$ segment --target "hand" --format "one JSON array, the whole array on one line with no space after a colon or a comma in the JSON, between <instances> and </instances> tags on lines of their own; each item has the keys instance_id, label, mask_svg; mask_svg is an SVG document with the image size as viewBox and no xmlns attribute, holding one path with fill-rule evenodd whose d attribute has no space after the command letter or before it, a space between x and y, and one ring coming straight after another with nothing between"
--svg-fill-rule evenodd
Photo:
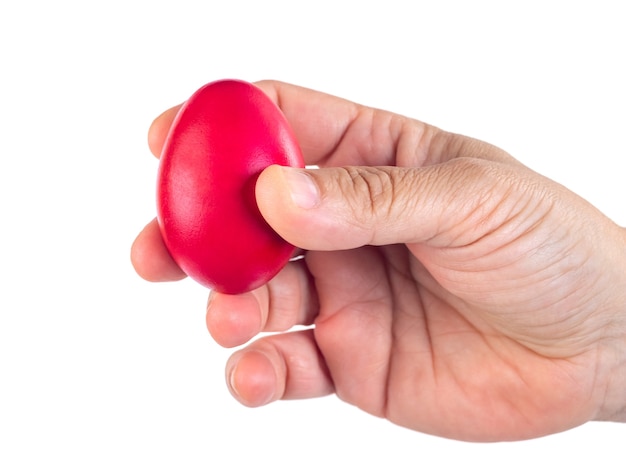
<instances>
[{"instance_id":1,"label":"hand","mask_svg":"<svg viewBox=\"0 0 626 469\"><path fill-rule=\"evenodd\" d=\"M293 127L308 164L320 169L267 168L258 179L256 191L259 208L270 225L286 239L303 250L303 257L288 264L271 282L255 291L234 297L212 292L207 309L207 327L216 341L227 347L242 345L261 332L286 331L297 325L315 325L259 338L234 353L226 366L230 392L245 405L258 406L278 399L309 398L335 392L340 398L372 414L415 430L457 439L489 441L531 438L568 429L593 419L623 420L626 397L626 338L624 318L626 311L625 232L575 194L530 170L498 148L397 115L364 107L335 97L281 83L265 82L257 84L280 105ZM155 220L146 226L133 245L132 258L137 272L148 280L175 280L185 276L166 253ZM177 108L172 108L154 121L148 137L154 155L158 155Z\"/></svg>"}]
</instances>

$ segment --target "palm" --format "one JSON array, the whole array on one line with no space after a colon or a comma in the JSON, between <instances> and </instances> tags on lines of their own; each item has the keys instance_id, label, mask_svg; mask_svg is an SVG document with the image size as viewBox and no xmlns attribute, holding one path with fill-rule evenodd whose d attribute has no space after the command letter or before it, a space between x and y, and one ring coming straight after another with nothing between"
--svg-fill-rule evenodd
<instances>
[{"instance_id":1,"label":"palm","mask_svg":"<svg viewBox=\"0 0 626 469\"><path fill-rule=\"evenodd\" d=\"M497 305L483 302L469 292L463 298L443 289L404 245L379 248L367 248L341 253L310 253L308 264L316 282L320 303L320 313L316 321L315 338L328 365L338 396L370 412L411 428L420 421L419 430L465 439L484 439L522 438L556 431L588 416L586 406L591 383L584 380L593 364L591 356L551 358L534 351L509 332L488 321ZM519 321L523 321L524 311L519 311Z\"/></svg>"}]
</instances>

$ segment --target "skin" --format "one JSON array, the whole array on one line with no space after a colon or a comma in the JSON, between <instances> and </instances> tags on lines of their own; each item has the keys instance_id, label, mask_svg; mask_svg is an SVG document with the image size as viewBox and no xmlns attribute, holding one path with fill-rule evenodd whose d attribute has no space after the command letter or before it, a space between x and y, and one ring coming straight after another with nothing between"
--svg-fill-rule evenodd
<instances>
[{"instance_id":1,"label":"skin","mask_svg":"<svg viewBox=\"0 0 626 469\"><path fill-rule=\"evenodd\" d=\"M332 393L365 411L411 429L450 438L475 441L520 440L562 431L592 420L625 421L626 355L626 231L568 189L530 170L503 151L484 142L438 129L415 120L281 82L260 82L259 86L282 108L301 145L306 163L319 169L267 168L257 181L256 196L262 215L282 237L302 249L303 256L291 262L268 284L252 292L234 296L211 292L207 308L207 328L216 341L227 348L249 343L234 353L226 365L227 383L234 397L247 406L261 406L280 399L311 398ZM137 237L130 256L138 274L152 282L185 278L168 254L153 219ZM149 130L149 147L158 156L178 106L158 116ZM286 331L256 339L257 333Z\"/></svg>"}]
</instances>

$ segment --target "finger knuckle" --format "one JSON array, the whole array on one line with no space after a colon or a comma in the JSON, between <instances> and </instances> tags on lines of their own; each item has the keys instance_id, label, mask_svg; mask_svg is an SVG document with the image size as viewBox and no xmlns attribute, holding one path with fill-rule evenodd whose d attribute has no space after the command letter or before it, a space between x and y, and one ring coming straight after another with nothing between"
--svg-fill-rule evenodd
<instances>
[{"instance_id":1,"label":"finger knuckle","mask_svg":"<svg viewBox=\"0 0 626 469\"><path fill-rule=\"evenodd\" d=\"M346 177L341 178L345 186L343 192L349 200L351 209L351 219L363 225L368 225L374 220L378 221L388 219L391 214L397 198L395 189L396 185L394 173L383 168L369 167L344 167Z\"/></svg>"}]
</instances>

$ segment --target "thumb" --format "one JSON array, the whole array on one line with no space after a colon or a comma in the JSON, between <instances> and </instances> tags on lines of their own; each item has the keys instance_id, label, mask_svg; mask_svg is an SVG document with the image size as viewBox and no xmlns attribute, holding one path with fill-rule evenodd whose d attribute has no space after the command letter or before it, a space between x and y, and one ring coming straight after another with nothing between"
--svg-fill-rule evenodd
<instances>
[{"instance_id":1,"label":"thumb","mask_svg":"<svg viewBox=\"0 0 626 469\"><path fill-rule=\"evenodd\" d=\"M503 205L512 205L510 185L505 182L514 180L509 172L517 170L501 163L479 159L459 158L442 164L418 168L396 167L370 167L364 166L305 169L277 166L270 166L261 173L256 185L257 204L264 218L283 238L298 247L309 250L337 250L357 248L366 245L383 245L399 243L419 243L427 241L439 246L464 245L495 229L512 212Z\"/></svg>"}]
</instances>

